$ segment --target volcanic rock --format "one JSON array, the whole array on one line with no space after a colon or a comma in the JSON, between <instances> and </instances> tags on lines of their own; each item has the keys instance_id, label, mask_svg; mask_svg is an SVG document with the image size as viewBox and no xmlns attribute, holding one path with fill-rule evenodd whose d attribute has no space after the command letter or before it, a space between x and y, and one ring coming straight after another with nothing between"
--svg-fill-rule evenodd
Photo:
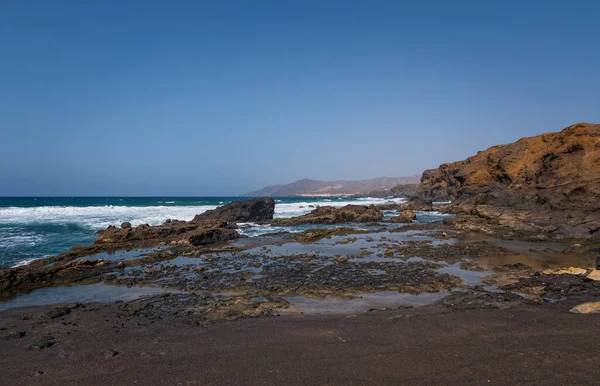
<instances>
[{"instance_id":1,"label":"volcanic rock","mask_svg":"<svg viewBox=\"0 0 600 386\"><path fill-rule=\"evenodd\" d=\"M273 219L275 205L275 201L271 198L256 198L242 201L235 201L215 209L207 211L201 214L195 216L192 222L195 222L210 219L218 219L230 222L260 222Z\"/></svg>"},{"instance_id":2,"label":"volcanic rock","mask_svg":"<svg viewBox=\"0 0 600 386\"><path fill-rule=\"evenodd\" d=\"M524 138L512 144L495 146L463 161L442 165L437 169L424 171L418 193L420 198L427 202L453 200L452 212L459 214L470 214L484 219L495 228L506 228L528 235L533 239L600 239L600 124L579 123L568 127L560 132Z\"/></svg>"},{"instance_id":3,"label":"volcanic rock","mask_svg":"<svg viewBox=\"0 0 600 386\"><path fill-rule=\"evenodd\" d=\"M189 242L194 245L204 245L213 242L232 240L241 237L235 230L236 226L226 221L218 220L199 220L191 222L185 221L174 220L157 226L151 226L144 224L130 228L117 228L113 226L109 226L106 230L100 231L94 244L110 244L131 243L143 241L153 241L157 243L170 240L175 246L182 240L181 244Z\"/></svg>"},{"instance_id":4,"label":"volcanic rock","mask_svg":"<svg viewBox=\"0 0 600 386\"><path fill-rule=\"evenodd\" d=\"M580 304L576 306L569 311L572 313L578 313L583 314L596 313L600 312L600 301L596 301L598 302L589 302L581 304Z\"/></svg>"},{"instance_id":5,"label":"volcanic rock","mask_svg":"<svg viewBox=\"0 0 600 386\"><path fill-rule=\"evenodd\" d=\"M566 268L548 269L547 269L542 272L547 275L553 275L551 274L558 275L566 274L575 275L582 275L587 273L587 270L582 268L574 267L570 267Z\"/></svg>"},{"instance_id":6,"label":"volcanic rock","mask_svg":"<svg viewBox=\"0 0 600 386\"><path fill-rule=\"evenodd\" d=\"M413 211L409 210L405 210L399 215L391 218L390 221L396 223L410 223L414 220L416 219L416 215Z\"/></svg>"},{"instance_id":7,"label":"volcanic rock","mask_svg":"<svg viewBox=\"0 0 600 386\"><path fill-rule=\"evenodd\" d=\"M348 205L338 208L327 206L322 206L305 215L289 218L276 219L273 224L280 225L284 225L304 224L308 223L315 224L333 224L353 222L358 222L362 223L380 221L383 217L383 213L374 205L367 206L355 205Z\"/></svg>"}]
</instances>

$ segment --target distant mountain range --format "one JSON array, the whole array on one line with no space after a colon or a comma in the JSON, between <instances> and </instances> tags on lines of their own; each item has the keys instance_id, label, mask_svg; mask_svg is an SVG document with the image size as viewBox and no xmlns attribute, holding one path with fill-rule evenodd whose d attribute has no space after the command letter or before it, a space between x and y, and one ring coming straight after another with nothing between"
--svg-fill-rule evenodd
<instances>
[{"instance_id":1,"label":"distant mountain range","mask_svg":"<svg viewBox=\"0 0 600 386\"><path fill-rule=\"evenodd\" d=\"M341 181L322 181L307 179L299 180L288 184L268 186L262 189L244 194L244 196L255 197L261 197L265 196L270 197L307 196L339 196L362 195L377 191L378 192L389 190L397 185L414 184L419 184L421 176L411 176L409 177L383 177L371 179L351 181L339 180Z\"/></svg>"}]
</instances>

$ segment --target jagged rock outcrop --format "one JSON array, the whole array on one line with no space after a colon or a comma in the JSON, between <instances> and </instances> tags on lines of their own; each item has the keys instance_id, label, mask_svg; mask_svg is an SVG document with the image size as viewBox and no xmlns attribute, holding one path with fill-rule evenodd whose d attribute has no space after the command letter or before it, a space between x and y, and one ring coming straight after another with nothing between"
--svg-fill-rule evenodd
<instances>
[{"instance_id":1,"label":"jagged rock outcrop","mask_svg":"<svg viewBox=\"0 0 600 386\"><path fill-rule=\"evenodd\" d=\"M173 241L189 243L193 245L204 245L210 243L231 240L241 237L236 230L235 224L220 220L199 220L191 222L176 220L167 220L164 224L153 226L146 224L142 224L136 227L126 227L118 228L114 226L110 226L106 229L98 232L99 235L94 244L113 244L132 243L144 241L167 242Z\"/></svg>"},{"instance_id":2,"label":"jagged rock outcrop","mask_svg":"<svg viewBox=\"0 0 600 386\"><path fill-rule=\"evenodd\" d=\"M275 205L275 201L271 198L256 198L240 201L235 201L215 209L207 211L194 217L193 222L211 219L218 219L231 222L260 222L273 219Z\"/></svg>"},{"instance_id":3,"label":"jagged rock outcrop","mask_svg":"<svg viewBox=\"0 0 600 386\"><path fill-rule=\"evenodd\" d=\"M394 187L390 190L390 194L395 197L411 198L416 196L419 186L419 184L402 184Z\"/></svg>"},{"instance_id":4,"label":"jagged rock outcrop","mask_svg":"<svg viewBox=\"0 0 600 386\"><path fill-rule=\"evenodd\" d=\"M391 218L390 221L394 223L410 223L414 220L416 220L416 213L415 213L411 210L404 210L403 212L398 215Z\"/></svg>"},{"instance_id":5,"label":"jagged rock outcrop","mask_svg":"<svg viewBox=\"0 0 600 386\"><path fill-rule=\"evenodd\" d=\"M276 219L273 223L277 225L290 225L311 223L314 224L335 224L353 222L373 222L381 220L384 214L374 205L367 206L355 205L347 205L339 208L328 206L322 206L305 215L289 218Z\"/></svg>"},{"instance_id":6,"label":"jagged rock outcrop","mask_svg":"<svg viewBox=\"0 0 600 386\"><path fill-rule=\"evenodd\" d=\"M527 234L536 239L555 238L600 238L600 124L579 123L568 127L560 132L524 138L512 144L495 146L463 161L442 165L437 169L424 171L418 193L420 199L428 201L453 201L452 212L468 214L487 220L487 226L509 229ZM447 222L466 225L460 220L450 220Z\"/></svg>"}]
</instances>

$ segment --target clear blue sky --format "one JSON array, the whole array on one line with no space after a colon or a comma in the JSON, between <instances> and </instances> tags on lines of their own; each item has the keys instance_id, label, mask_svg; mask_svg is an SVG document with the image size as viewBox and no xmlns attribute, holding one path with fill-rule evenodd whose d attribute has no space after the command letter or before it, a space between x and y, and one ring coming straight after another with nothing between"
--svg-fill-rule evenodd
<instances>
[{"instance_id":1,"label":"clear blue sky","mask_svg":"<svg viewBox=\"0 0 600 386\"><path fill-rule=\"evenodd\" d=\"M441 163L463 159L486 147L549 131L556 131L579 121L600 122L600 2L596 1L239 1L50 1L0 0L0 195L234 195L265 186L306 177L317 179L350 179L418 174Z\"/></svg>"}]
</instances>

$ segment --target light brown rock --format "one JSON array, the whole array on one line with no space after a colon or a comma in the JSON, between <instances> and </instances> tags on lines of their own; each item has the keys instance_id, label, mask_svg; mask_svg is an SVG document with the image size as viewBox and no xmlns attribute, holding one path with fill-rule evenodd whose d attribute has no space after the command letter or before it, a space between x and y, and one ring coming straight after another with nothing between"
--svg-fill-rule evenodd
<instances>
[{"instance_id":1,"label":"light brown rock","mask_svg":"<svg viewBox=\"0 0 600 386\"><path fill-rule=\"evenodd\" d=\"M570 268L561 268L547 269L543 271L544 274L549 275L558 275L565 274L578 275L582 275L587 273L587 270L582 268L572 267L568 267Z\"/></svg>"},{"instance_id":2,"label":"light brown rock","mask_svg":"<svg viewBox=\"0 0 600 386\"><path fill-rule=\"evenodd\" d=\"M586 280L595 281L600 281L600 270L596 269L594 269L586 278Z\"/></svg>"},{"instance_id":3,"label":"light brown rock","mask_svg":"<svg viewBox=\"0 0 600 386\"><path fill-rule=\"evenodd\" d=\"M570 312L583 314L596 313L600 312L600 301L596 301L598 302L589 302L578 305L571 309Z\"/></svg>"}]
</instances>

